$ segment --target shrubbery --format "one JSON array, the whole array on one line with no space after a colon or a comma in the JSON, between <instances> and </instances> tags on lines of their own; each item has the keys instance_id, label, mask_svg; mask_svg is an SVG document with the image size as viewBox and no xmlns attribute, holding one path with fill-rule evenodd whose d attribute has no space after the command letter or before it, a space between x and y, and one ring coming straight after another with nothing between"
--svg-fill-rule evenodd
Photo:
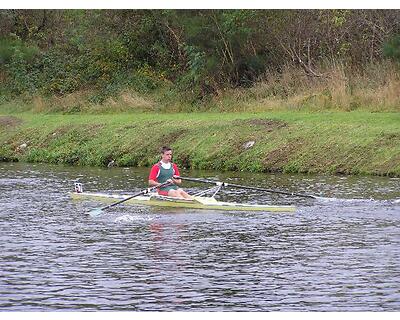
<instances>
[{"instance_id":1,"label":"shrubbery","mask_svg":"<svg viewBox=\"0 0 400 320\"><path fill-rule=\"evenodd\" d=\"M180 100L192 106L207 101L229 89L251 87L262 78L268 78L269 74L283 74L288 67L302 69L305 77L319 79L330 78L320 67L326 63L360 69L372 63L380 63L386 56L400 61L400 10L395 10L0 10L1 25L0 38L0 92L2 100L19 96L26 98L37 96L63 96L83 90L91 90L87 102L100 103L128 88L143 94L150 94L165 87L161 101Z\"/></svg>"}]
</instances>

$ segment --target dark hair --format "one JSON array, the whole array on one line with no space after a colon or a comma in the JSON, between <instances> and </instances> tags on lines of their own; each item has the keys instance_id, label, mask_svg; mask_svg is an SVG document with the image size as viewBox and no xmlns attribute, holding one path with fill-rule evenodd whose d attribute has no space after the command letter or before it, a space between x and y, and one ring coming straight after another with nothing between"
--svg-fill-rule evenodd
<instances>
[{"instance_id":1,"label":"dark hair","mask_svg":"<svg viewBox=\"0 0 400 320\"><path fill-rule=\"evenodd\" d=\"M161 149L161 153L163 154L168 151L169 151L173 150L171 148L167 146L163 146Z\"/></svg>"}]
</instances>

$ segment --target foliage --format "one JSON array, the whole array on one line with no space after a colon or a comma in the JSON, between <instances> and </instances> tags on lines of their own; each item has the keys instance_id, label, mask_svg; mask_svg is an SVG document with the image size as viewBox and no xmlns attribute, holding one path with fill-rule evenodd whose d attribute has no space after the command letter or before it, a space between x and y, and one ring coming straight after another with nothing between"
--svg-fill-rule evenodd
<instances>
[{"instance_id":1,"label":"foliage","mask_svg":"<svg viewBox=\"0 0 400 320\"><path fill-rule=\"evenodd\" d=\"M36 88L35 84L36 72L31 72L29 64L26 64L26 60L24 58L24 54L18 48L14 48L14 51L7 66L7 70L10 75L10 82L11 92L18 95L25 93L33 93Z\"/></svg>"},{"instance_id":2,"label":"foliage","mask_svg":"<svg viewBox=\"0 0 400 320\"><path fill-rule=\"evenodd\" d=\"M18 50L17 54L21 55L24 61L31 62L33 58L38 52L38 47L28 46L22 41L18 39L6 38L0 38L0 66L7 64L11 61L13 56L14 56Z\"/></svg>"},{"instance_id":3,"label":"foliage","mask_svg":"<svg viewBox=\"0 0 400 320\"><path fill-rule=\"evenodd\" d=\"M384 47L384 52L385 56L395 59L395 60L400 62L400 34L393 37L387 41Z\"/></svg>"},{"instance_id":4,"label":"foliage","mask_svg":"<svg viewBox=\"0 0 400 320\"><path fill-rule=\"evenodd\" d=\"M398 38L400 31L400 10L395 10L0 10L0 82L5 83L9 93L15 95L28 95L33 94L62 96L82 90L94 90L90 101L100 103L128 88L147 94L164 86L170 88L165 101L173 95L193 105L219 95L226 89L250 87L268 73L281 73L288 67L301 67L306 77L317 78L330 77L319 67L328 61L333 64L340 64L353 68L360 68L372 62L380 62L386 57L399 59Z\"/></svg>"}]
</instances>

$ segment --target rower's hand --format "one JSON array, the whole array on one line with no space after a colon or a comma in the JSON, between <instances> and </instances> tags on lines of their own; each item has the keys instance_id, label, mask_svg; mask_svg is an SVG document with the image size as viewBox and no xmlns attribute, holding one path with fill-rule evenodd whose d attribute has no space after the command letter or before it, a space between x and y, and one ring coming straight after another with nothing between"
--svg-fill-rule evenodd
<instances>
[{"instance_id":1,"label":"rower's hand","mask_svg":"<svg viewBox=\"0 0 400 320\"><path fill-rule=\"evenodd\" d=\"M177 185L181 184L180 176L174 175L172 179L174 180L174 184Z\"/></svg>"},{"instance_id":2,"label":"rower's hand","mask_svg":"<svg viewBox=\"0 0 400 320\"><path fill-rule=\"evenodd\" d=\"M165 182L169 182L170 184L174 184L174 183L173 179L169 179Z\"/></svg>"}]
</instances>

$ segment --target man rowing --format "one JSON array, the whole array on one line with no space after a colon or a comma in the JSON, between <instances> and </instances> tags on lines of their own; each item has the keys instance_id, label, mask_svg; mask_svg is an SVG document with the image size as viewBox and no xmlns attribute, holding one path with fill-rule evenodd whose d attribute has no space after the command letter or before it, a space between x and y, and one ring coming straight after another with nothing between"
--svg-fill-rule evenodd
<instances>
[{"instance_id":1,"label":"man rowing","mask_svg":"<svg viewBox=\"0 0 400 320\"><path fill-rule=\"evenodd\" d=\"M172 184L165 186L161 187L157 189L158 194L165 196L191 199L193 198L182 189L176 185L181 184L181 179L174 178L174 176L180 176L179 170L176 164L171 162L172 158L172 149L168 147L164 146L161 150L161 160L157 163L152 166L150 173L148 182L151 187L160 185L168 181Z\"/></svg>"}]
</instances>

